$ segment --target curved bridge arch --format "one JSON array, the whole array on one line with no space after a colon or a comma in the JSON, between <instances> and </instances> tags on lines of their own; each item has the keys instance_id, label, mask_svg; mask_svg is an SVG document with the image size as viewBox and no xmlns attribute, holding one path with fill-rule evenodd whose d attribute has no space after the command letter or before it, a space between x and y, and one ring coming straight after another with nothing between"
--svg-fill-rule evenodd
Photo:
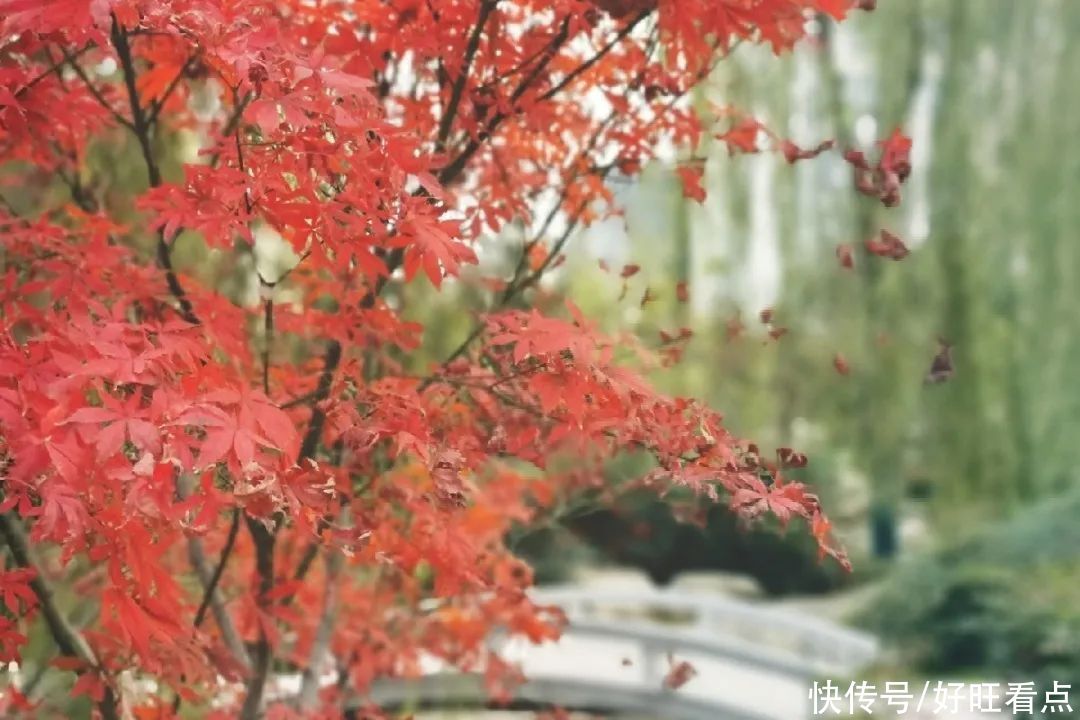
<instances>
[{"instance_id":1,"label":"curved bridge arch","mask_svg":"<svg viewBox=\"0 0 1080 720\"><path fill-rule=\"evenodd\" d=\"M877 656L877 642L871 636L802 614L753 605L731 599L666 590L608 591L564 587L536 590L533 600L562 608L570 622L561 641L540 646L496 636L490 640L505 658L520 663L528 680L502 708L531 709L554 706L609 715L645 715L673 720L785 720L806 715L808 689L812 680L820 676L851 673ZM421 678L377 681L366 700L388 709L473 708L492 707L480 676L445 672L437 666ZM671 657L692 662L698 674L676 692L663 687Z\"/></svg>"}]
</instances>

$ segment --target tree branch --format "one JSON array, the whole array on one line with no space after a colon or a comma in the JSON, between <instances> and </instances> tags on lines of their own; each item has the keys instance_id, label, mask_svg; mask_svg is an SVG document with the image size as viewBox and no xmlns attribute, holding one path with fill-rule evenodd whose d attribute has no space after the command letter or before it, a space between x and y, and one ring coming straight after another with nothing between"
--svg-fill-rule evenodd
<instances>
[{"instance_id":1,"label":"tree branch","mask_svg":"<svg viewBox=\"0 0 1080 720\"><path fill-rule=\"evenodd\" d=\"M338 612L338 595L336 586L338 577L344 564L344 556L340 550L328 549L326 553L326 578L323 607L309 656L308 662L302 674L302 683L297 705L301 712L309 711L315 708L318 697L320 668L327 654Z\"/></svg>"},{"instance_id":2,"label":"tree branch","mask_svg":"<svg viewBox=\"0 0 1080 720\"><path fill-rule=\"evenodd\" d=\"M264 345L262 353L263 368L262 369L262 381L264 393L269 397L270 391L269 381L270 365L270 356L274 333L274 305L272 297L267 297L265 301L264 314Z\"/></svg>"},{"instance_id":3,"label":"tree branch","mask_svg":"<svg viewBox=\"0 0 1080 720\"><path fill-rule=\"evenodd\" d=\"M511 279L495 307L502 307L508 304L516 294L536 282L553 259L564 246L576 225L584 206L575 212L562 236L557 240L539 273L528 277L523 282L520 278L527 262L529 252L546 234L567 196L573 180L569 180L564 186L559 198L532 239L524 244L521 256ZM484 323L478 323L469 334L444 360L441 366L443 371L455 360L463 355L472 343L483 334ZM613 112L598 126L589 141L570 165L572 168L595 147L599 139L615 117ZM438 380L438 374L425 379L417 388L421 392ZM604 177L611 171L609 166L601 171L600 176Z\"/></svg>"},{"instance_id":4,"label":"tree branch","mask_svg":"<svg viewBox=\"0 0 1080 720\"><path fill-rule=\"evenodd\" d=\"M620 42L633 31L636 26L653 12L652 8L641 12L629 23L607 44L589 59L576 68L559 83L540 96L539 101L544 101L553 97L575 80L594 66L604 57Z\"/></svg>"},{"instance_id":5,"label":"tree branch","mask_svg":"<svg viewBox=\"0 0 1080 720\"><path fill-rule=\"evenodd\" d=\"M312 400L312 417L301 445L298 462L314 457L326 419L325 413L317 404L329 396L334 374L341 360L342 349L339 341L332 339L328 343L324 364L318 387ZM258 519L246 516L246 522L255 546L256 556L256 572L259 579L257 602L261 612L265 613L271 604L265 597L272 590L274 579L274 550L276 542L276 528L271 530ZM261 715L266 682L272 663L272 650L264 628L260 627L259 639L255 648L252 671L240 716L244 720L257 720ZM263 622L271 622L271 618L263 618Z\"/></svg>"},{"instance_id":6,"label":"tree branch","mask_svg":"<svg viewBox=\"0 0 1080 720\"><path fill-rule=\"evenodd\" d=\"M328 346L324 358L324 365L317 389L311 400L312 414L308 429L302 441L298 460L313 458L318 445L326 418L324 411L317 405L329 396L334 374L341 360L342 350L340 342L332 339L328 342Z\"/></svg>"},{"instance_id":7,"label":"tree branch","mask_svg":"<svg viewBox=\"0 0 1080 720\"><path fill-rule=\"evenodd\" d=\"M566 16L562 22L558 31L543 53L542 58L518 86L511 95L511 101L515 102L523 96L550 63L568 38L570 22L570 17Z\"/></svg>"},{"instance_id":8,"label":"tree branch","mask_svg":"<svg viewBox=\"0 0 1080 720\"><path fill-rule=\"evenodd\" d=\"M150 135L150 125L141 105L136 82L136 72L130 46L125 32L114 15L111 36L122 68L132 114L131 128L137 139L147 170L150 188L160 187L162 181L160 170L153 153ZM199 320L173 266L163 227L158 233L157 254L158 262L165 272L167 284L171 293L179 303L181 317L193 324L199 324Z\"/></svg>"},{"instance_id":9,"label":"tree branch","mask_svg":"<svg viewBox=\"0 0 1080 720\"><path fill-rule=\"evenodd\" d=\"M308 544L304 551L294 573L294 580L300 582L305 578L318 554L319 545L319 541L313 541Z\"/></svg>"},{"instance_id":10,"label":"tree branch","mask_svg":"<svg viewBox=\"0 0 1080 720\"><path fill-rule=\"evenodd\" d=\"M222 130L222 137L224 138L236 133L242 118L243 112L255 95L253 91L249 91L244 97L236 100L233 111ZM210 167L216 167L221 158L221 151L217 151L210 156L209 163Z\"/></svg>"},{"instance_id":11,"label":"tree branch","mask_svg":"<svg viewBox=\"0 0 1080 720\"><path fill-rule=\"evenodd\" d=\"M18 99L50 75L58 72L62 67L73 59L77 59L94 47L93 42L70 54L66 52L64 60L57 62L50 57L51 65L28 81L14 93L14 97Z\"/></svg>"},{"instance_id":12,"label":"tree branch","mask_svg":"<svg viewBox=\"0 0 1080 720\"><path fill-rule=\"evenodd\" d=\"M61 47L61 51L64 55L65 63L69 65L80 79L97 102L113 116L115 120L128 129L135 130L132 122L118 112L102 94L82 67L66 48Z\"/></svg>"},{"instance_id":13,"label":"tree branch","mask_svg":"<svg viewBox=\"0 0 1080 720\"><path fill-rule=\"evenodd\" d=\"M197 59L197 55L192 55L184 64L180 70L163 92L160 97L153 101L151 109L148 117L148 124L153 125L155 124L164 106L181 81L193 66Z\"/></svg>"},{"instance_id":14,"label":"tree branch","mask_svg":"<svg viewBox=\"0 0 1080 720\"><path fill-rule=\"evenodd\" d=\"M540 96L538 102L549 100L571 83L594 66L628 35L639 23L651 14L651 9L640 13L617 33L615 37L591 57L573 70L559 83ZM459 155L438 173L438 179L445 184L450 183L459 176L471 158L498 127L509 116L505 113L497 113L491 118L483 132L469 142ZM513 101L521 98L534 80L538 77L554 57L560 45L557 39L544 58L517 87L512 95ZM556 38L563 37L564 42L568 25L564 24Z\"/></svg>"},{"instance_id":15,"label":"tree branch","mask_svg":"<svg viewBox=\"0 0 1080 720\"><path fill-rule=\"evenodd\" d=\"M194 627L198 628L202 623L215 595L217 587L224 573L224 569L234 547L239 528L240 508L234 508L230 528L217 565L212 573L208 574L204 581L204 594L195 614L193 622ZM188 553L203 555L200 542L198 553ZM205 568L205 559L202 564ZM218 611L215 607L215 616ZM240 654L246 656L246 652Z\"/></svg>"},{"instance_id":16,"label":"tree branch","mask_svg":"<svg viewBox=\"0 0 1080 720\"><path fill-rule=\"evenodd\" d=\"M197 537L189 537L187 541L188 558L203 588L203 596L194 616L193 627L197 629L203 622L208 609L213 611L214 617L225 644L240 663L246 667L250 667L250 659L243 642L233 623L217 590L226 565L234 546L239 526L239 509L234 509L232 522L216 568L211 572L201 539ZM189 496L191 491L190 479L181 475L177 480L176 487L178 496L183 499Z\"/></svg>"},{"instance_id":17,"label":"tree branch","mask_svg":"<svg viewBox=\"0 0 1080 720\"><path fill-rule=\"evenodd\" d=\"M162 179L159 168L152 152L150 133L150 126L147 121L147 117L142 107L137 87L137 75L131 50L126 34L114 15L111 33L112 40L122 67L124 82L127 90L132 117L131 128L139 143L147 170L151 188L161 186Z\"/></svg>"},{"instance_id":18,"label":"tree branch","mask_svg":"<svg viewBox=\"0 0 1080 720\"><path fill-rule=\"evenodd\" d=\"M193 625L197 628L201 625L208 609L212 610L224 643L240 663L246 667L250 667L251 661L246 648L231 619L217 588L234 545L239 525L239 510L235 512L228 536L218 562L213 571L210 570L202 542L197 538L189 538L188 543L189 561L195 569L200 581L204 588L203 598L197 611Z\"/></svg>"},{"instance_id":19,"label":"tree branch","mask_svg":"<svg viewBox=\"0 0 1080 720\"><path fill-rule=\"evenodd\" d=\"M258 519L245 515L246 524L255 546L256 573L259 581L257 588L256 601L261 618L258 641L255 646L252 667L252 673L248 681L246 693L240 714L241 720L258 720L261 716L266 683L272 665L273 653L264 624L273 621L267 614L271 603L268 596L273 587L274 577L274 556L275 534Z\"/></svg>"},{"instance_id":20,"label":"tree branch","mask_svg":"<svg viewBox=\"0 0 1080 720\"><path fill-rule=\"evenodd\" d=\"M467 81L472 62L478 50L481 36L488 19L497 5L497 0L482 0L478 19L469 38L463 63L458 76L452 89L450 98L446 109L441 119L436 144L437 150L442 151L450 134Z\"/></svg>"},{"instance_id":21,"label":"tree branch","mask_svg":"<svg viewBox=\"0 0 1080 720\"><path fill-rule=\"evenodd\" d=\"M2 513L0 517L0 531L10 549L12 558L19 567L34 570L34 577L29 584L37 599L47 626L58 648L63 655L81 660L95 671L99 670L98 661L93 651L81 634L65 618L55 604L54 597L40 569L32 557L28 540L19 520L10 513ZM105 682L104 697L97 705L105 720L119 720L119 710L116 697L110 685Z\"/></svg>"}]
</instances>

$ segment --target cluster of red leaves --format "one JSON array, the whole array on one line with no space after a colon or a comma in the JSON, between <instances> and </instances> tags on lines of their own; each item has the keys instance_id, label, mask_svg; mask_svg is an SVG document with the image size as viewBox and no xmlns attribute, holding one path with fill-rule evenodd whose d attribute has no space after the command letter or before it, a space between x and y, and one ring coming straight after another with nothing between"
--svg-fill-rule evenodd
<instances>
[{"instance_id":1,"label":"cluster of red leaves","mask_svg":"<svg viewBox=\"0 0 1080 720\"><path fill-rule=\"evenodd\" d=\"M878 238L870 239L865 242L866 250L871 254L893 260L901 260L908 256L910 252L906 245L899 237L885 229L879 231Z\"/></svg>"},{"instance_id":2,"label":"cluster of red leaves","mask_svg":"<svg viewBox=\"0 0 1080 720\"><path fill-rule=\"evenodd\" d=\"M785 160L790 164L815 158L835 146L835 140L825 140L810 148L802 148L789 139L780 136L757 119L734 112L737 119L727 131L715 135L716 139L722 140L727 146L730 155L758 153L762 148L762 137L769 142L765 145L781 153ZM719 116L725 116L733 114L732 110L726 108L718 109Z\"/></svg>"},{"instance_id":3,"label":"cluster of red leaves","mask_svg":"<svg viewBox=\"0 0 1080 720\"><path fill-rule=\"evenodd\" d=\"M896 129L889 137L878 143L881 149L880 156L875 165L870 165L863 153L857 150L849 150L844 153L844 158L853 168L856 189L862 194L876 198L886 207L894 207L900 204L901 196L901 186L911 173L910 155L912 140Z\"/></svg>"},{"instance_id":4,"label":"cluster of red leaves","mask_svg":"<svg viewBox=\"0 0 1080 720\"><path fill-rule=\"evenodd\" d=\"M602 484L602 460L629 449L648 449L658 465L642 484L685 485L748 516L805 517L825 552L838 556L816 498L722 428L720 415L692 401L661 395L615 357L615 344L571 307L565 319L505 307L555 262L562 242L539 234L463 349L422 379L409 373L400 359L418 348L422 331L380 296L387 284L422 274L437 287L476 260L475 242L516 218L532 219L536 197L554 188L565 225L589 223L613 200L603 177L614 167L632 171L651 159L661 139L694 145L703 128L683 97L737 38L787 49L802 35L809 11L844 17L849 0L662 0L658 3L513 0L248 0L0 0L0 164L18 168L24 207L0 206L4 277L0 298L0 426L3 436L2 508L11 522L27 526L37 559L0 577L7 614L0 625L2 658L16 659L36 603L58 601L27 583L41 570L96 606L95 620L81 633L49 623L58 642L65 631L81 636L62 661L104 716L170 716L176 702L218 706L217 716L335 716L363 699L373 680L416 672L427 656L488 674L494 688L515 676L485 642L495 626L540 641L557 636L562 618L527 601L531 573L502 543L512 524L533 522ZM300 259L285 278L262 279L266 300L250 307L173 269L170 252L183 233L196 233L218 254L254 254L259 227L280 235ZM125 197L121 186L86 185L85 161L92 149L137 148L149 188ZM163 171L161 139L180 133L200 138L202 156L175 175ZM299 698L273 696L271 669L285 662L316 680ZM118 682L121 670L153 683L143 695ZM157 268L136 250L145 239L156 245ZM585 459L566 472L550 461L569 454ZM66 184L70 199L56 201L55 184ZM880 166L899 173L895 151ZM784 149L795 159L819 152ZM289 304L272 302L286 286ZM318 682L332 668L337 682Z\"/></svg>"},{"instance_id":5,"label":"cluster of red leaves","mask_svg":"<svg viewBox=\"0 0 1080 720\"><path fill-rule=\"evenodd\" d=\"M7 663L19 659L19 649L28 639L19 629L20 621L29 619L33 614L37 606L37 597L29 584L36 573L33 569L21 568L0 573L0 595L7 613L0 618L0 662Z\"/></svg>"},{"instance_id":6,"label":"cluster of red leaves","mask_svg":"<svg viewBox=\"0 0 1080 720\"><path fill-rule=\"evenodd\" d=\"M843 158L854 167L856 189L861 193L879 199L887 208L900 204L900 188L911 172L910 158L911 140L897 129L890 137L878 143L881 148L881 156L876 165L870 166L861 150L845 149ZM729 128L713 136L726 144L730 155L759 153L764 150L779 152L789 164L815 158L836 146L835 140L827 139L812 147L802 147L775 132L759 120L733 108L715 107L717 118L735 118ZM692 161L677 167L682 182L685 196L700 202L706 197L702 186L703 168L701 161ZM850 266L838 248L838 255L846 268Z\"/></svg>"}]
</instances>

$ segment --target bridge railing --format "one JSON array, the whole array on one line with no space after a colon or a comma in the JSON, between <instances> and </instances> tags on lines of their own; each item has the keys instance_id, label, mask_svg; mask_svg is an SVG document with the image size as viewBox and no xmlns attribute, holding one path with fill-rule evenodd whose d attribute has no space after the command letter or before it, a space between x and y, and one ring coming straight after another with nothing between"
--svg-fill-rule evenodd
<instances>
[{"instance_id":1,"label":"bridge railing","mask_svg":"<svg viewBox=\"0 0 1080 720\"><path fill-rule=\"evenodd\" d=\"M663 589L630 591L554 587L537 590L533 595L534 601L559 606L567 614L573 632L605 631L606 624L648 633L655 628L662 628L662 634L674 641L697 647L706 644L714 650L771 659L767 662L783 663L783 656L791 656L787 664L792 672L809 675L851 670L869 663L878 654L878 643L872 636L800 613L757 605L722 597Z\"/></svg>"},{"instance_id":2,"label":"bridge railing","mask_svg":"<svg viewBox=\"0 0 1080 720\"><path fill-rule=\"evenodd\" d=\"M667 590L619 591L564 587L536 589L531 596L538 604L560 606L570 622L560 642L534 646L522 639L493 634L489 641L505 659L519 663L528 681L517 690L512 706L526 708L548 703L568 708L620 714L646 710L670 720L733 720L803 717L810 678L851 672L875 658L878 644L871 636L802 614L754 605L727 598ZM379 680L358 703L372 701L385 707L482 707L488 702L480 677L452 672L434 658L428 658L424 677ZM674 656L679 660L690 658L701 676L676 692L664 686Z\"/></svg>"}]
</instances>

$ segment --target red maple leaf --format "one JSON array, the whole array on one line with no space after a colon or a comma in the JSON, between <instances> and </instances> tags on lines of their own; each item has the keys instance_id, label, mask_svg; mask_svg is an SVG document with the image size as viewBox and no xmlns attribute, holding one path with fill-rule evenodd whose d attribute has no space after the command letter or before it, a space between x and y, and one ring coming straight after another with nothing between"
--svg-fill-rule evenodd
<instances>
[{"instance_id":1,"label":"red maple leaf","mask_svg":"<svg viewBox=\"0 0 1080 720\"><path fill-rule=\"evenodd\" d=\"M882 229L879 234L879 239L871 239L866 241L865 246L868 252L874 255L894 260L902 260L910 254L910 251L900 238L886 230Z\"/></svg>"},{"instance_id":2,"label":"red maple leaf","mask_svg":"<svg viewBox=\"0 0 1080 720\"><path fill-rule=\"evenodd\" d=\"M419 216L407 219L402 228L402 236L405 240L404 268L406 279L411 279L421 267L433 285L437 288L441 286L444 273L453 276L459 275L461 263L477 263L477 258L474 251L455 237L445 225L424 217Z\"/></svg>"},{"instance_id":3,"label":"red maple leaf","mask_svg":"<svg viewBox=\"0 0 1080 720\"><path fill-rule=\"evenodd\" d=\"M853 250L851 246L847 244L839 244L836 248L836 254L838 261L842 268L847 269L852 269L854 266L854 261Z\"/></svg>"},{"instance_id":4,"label":"red maple leaf","mask_svg":"<svg viewBox=\"0 0 1080 720\"><path fill-rule=\"evenodd\" d=\"M698 674L696 668L686 660L676 661L670 654L668 658L670 667L662 682L663 688L670 690L676 690L684 686Z\"/></svg>"},{"instance_id":5,"label":"red maple leaf","mask_svg":"<svg viewBox=\"0 0 1080 720\"><path fill-rule=\"evenodd\" d=\"M716 136L728 145L729 153L733 155L737 152L744 153L756 153L759 149L758 145L759 135L763 130L763 126L757 121L752 118L744 118L727 131Z\"/></svg>"},{"instance_id":6,"label":"red maple leaf","mask_svg":"<svg viewBox=\"0 0 1080 720\"><path fill-rule=\"evenodd\" d=\"M838 373L845 376L850 373L850 367L848 362L844 355L840 353L836 353L833 358L833 364L836 371Z\"/></svg>"},{"instance_id":7,"label":"red maple leaf","mask_svg":"<svg viewBox=\"0 0 1080 720\"><path fill-rule=\"evenodd\" d=\"M683 197L702 203L706 198L706 192L702 184L704 168L698 165L681 165L676 168L682 183Z\"/></svg>"}]
</instances>

